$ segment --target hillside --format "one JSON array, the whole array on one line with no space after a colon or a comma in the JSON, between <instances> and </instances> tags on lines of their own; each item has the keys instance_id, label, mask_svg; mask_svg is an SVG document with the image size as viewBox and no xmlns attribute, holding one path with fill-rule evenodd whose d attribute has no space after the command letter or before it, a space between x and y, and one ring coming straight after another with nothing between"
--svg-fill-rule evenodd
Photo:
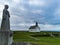
<instances>
[{"instance_id":1,"label":"hillside","mask_svg":"<svg viewBox=\"0 0 60 45\"><path fill-rule=\"evenodd\" d=\"M49 33L58 34L58 32L41 32L37 33L36 31L36 33L28 32L24 32L20 31L19 33L19 31L15 31L14 34L14 41L17 42L29 42L36 43L40 45L60 45L60 36L57 36L53 37L49 36Z\"/></svg>"}]
</instances>

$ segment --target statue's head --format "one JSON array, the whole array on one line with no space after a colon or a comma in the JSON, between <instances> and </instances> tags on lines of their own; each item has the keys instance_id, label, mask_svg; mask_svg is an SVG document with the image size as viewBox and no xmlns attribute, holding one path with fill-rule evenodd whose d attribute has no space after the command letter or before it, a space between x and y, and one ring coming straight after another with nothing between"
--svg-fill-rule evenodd
<instances>
[{"instance_id":1,"label":"statue's head","mask_svg":"<svg viewBox=\"0 0 60 45\"><path fill-rule=\"evenodd\" d=\"M7 5L5 5L5 9L8 9L10 7Z\"/></svg>"}]
</instances>

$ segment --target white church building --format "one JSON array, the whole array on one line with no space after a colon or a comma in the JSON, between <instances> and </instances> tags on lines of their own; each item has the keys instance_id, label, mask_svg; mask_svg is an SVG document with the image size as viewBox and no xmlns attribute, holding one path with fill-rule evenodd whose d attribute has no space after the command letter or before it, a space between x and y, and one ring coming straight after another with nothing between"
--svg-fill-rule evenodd
<instances>
[{"instance_id":1,"label":"white church building","mask_svg":"<svg viewBox=\"0 0 60 45\"><path fill-rule=\"evenodd\" d=\"M38 26L38 22L36 22L36 24L32 26L29 27L29 32L40 32L40 27Z\"/></svg>"}]
</instances>

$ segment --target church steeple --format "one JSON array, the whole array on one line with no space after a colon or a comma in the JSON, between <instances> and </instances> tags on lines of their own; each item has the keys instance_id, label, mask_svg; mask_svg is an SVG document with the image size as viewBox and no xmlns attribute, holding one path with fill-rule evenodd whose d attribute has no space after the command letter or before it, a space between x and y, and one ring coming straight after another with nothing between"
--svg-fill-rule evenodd
<instances>
[{"instance_id":1,"label":"church steeple","mask_svg":"<svg viewBox=\"0 0 60 45\"><path fill-rule=\"evenodd\" d=\"M36 26L38 26L38 22L36 22Z\"/></svg>"}]
</instances>

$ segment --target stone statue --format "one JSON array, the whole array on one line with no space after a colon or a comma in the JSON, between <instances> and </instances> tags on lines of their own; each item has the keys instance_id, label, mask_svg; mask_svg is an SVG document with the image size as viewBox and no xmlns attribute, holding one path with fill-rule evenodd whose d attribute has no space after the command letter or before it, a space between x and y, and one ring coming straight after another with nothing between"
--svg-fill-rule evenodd
<instances>
[{"instance_id":1,"label":"stone statue","mask_svg":"<svg viewBox=\"0 0 60 45\"><path fill-rule=\"evenodd\" d=\"M10 20L9 22L10 15L8 10L9 6L7 5L5 5L5 8L3 10L3 15L1 27L1 30L10 30Z\"/></svg>"},{"instance_id":2,"label":"stone statue","mask_svg":"<svg viewBox=\"0 0 60 45\"><path fill-rule=\"evenodd\" d=\"M10 22L9 18L10 20L10 15L8 10L9 6L7 5L6 4L3 10L3 16L1 26L1 33L2 31L1 36L1 42L0 40L1 44L0 45L11 45L12 43L13 37L12 39L13 34L12 36L13 33L10 29Z\"/></svg>"}]
</instances>

